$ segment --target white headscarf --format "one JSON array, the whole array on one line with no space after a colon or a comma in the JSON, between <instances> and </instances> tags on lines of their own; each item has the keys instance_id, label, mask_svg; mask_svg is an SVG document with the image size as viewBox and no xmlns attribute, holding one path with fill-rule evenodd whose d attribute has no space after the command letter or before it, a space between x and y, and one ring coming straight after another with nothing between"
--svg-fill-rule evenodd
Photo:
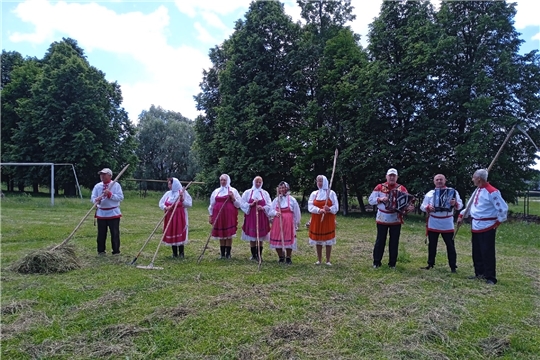
<instances>
[{"instance_id":1,"label":"white headscarf","mask_svg":"<svg viewBox=\"0 0 540 360\"><path fill-rule=\"evenodd\" d=\"M219 190L217 194L219 195L219 194L223 193L226 195L228 194L231 180L230 179L229 175L225 174L223 174L219 176L220 182L220 186ZM225 176L227 180L227 182L225 186L221 186L221 177L223 177Z\"/></svg>"},{"instance_id":2,"label":"white headscarf","mask_svg":"<svg viewBox=\"0 0 540 360\"><path fill-rule=\"evenodd\" d=\"M172 179L171 192L169 196L169 202L173 202L177 200L183 188L179 180L178 179L173 177Z\"/></svg>"},{"instance_id":3,"label":"white headscarf","mask_svg":"<svg viewBox=\"0 0 540 360\"><path fill-rule=\"evenodd\" d=\"M257 176L252 180L252 189L251 187L252 192L251 197L255 200L261 200L263 199L262 188L263 183L262 178L263 177ZM260 178L261 180L261 185L258 189L256 186L255 182L257 178Z\"/></svg>"},{"instance_id":4,"label":"white headscarf","mask_svg":"<svg viewBox=\"0 0 540 360\"><path fill-rule=\"evenodd\" d=\"M329 187L328 179L323 175L319 175L318 174L317 179L322 176L323 182L321 189L320 187L316 198L318 200L326 200L327 196L327 192L329 191L328 187ZM317 185L318 187L318 182Z\"/></svg>"}]
</instances>

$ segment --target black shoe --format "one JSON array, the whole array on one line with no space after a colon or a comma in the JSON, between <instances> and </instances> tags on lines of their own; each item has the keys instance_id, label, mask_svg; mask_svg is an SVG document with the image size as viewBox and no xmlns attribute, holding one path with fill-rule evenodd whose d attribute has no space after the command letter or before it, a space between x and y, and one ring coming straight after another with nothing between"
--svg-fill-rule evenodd
<instances>
[{"instance_id":1,"label":"black shoe","mask_svg":"<svg viewBox=\"0 0 540 360\"><path fill-rule=\"evenodd\" d=\"M451 273L457 273L457 272L456 268L452 268L451 271Z\"/></svg>"},{"instance_id":2,"label":"black shoe","mask_svg":"<svg viewBox=\"0 0 540 360\"><path fill-rule=\"evenodd\" d=\"M185 257L184 253L180 253L182 254L179 254L179 258L182 259L186 258Z\"/></svg>"},{"instance_id":3,"label":"black shoe","mask_svg":"<svg viewBox=\"0 0 540 360\"><path fill-rule=\"evenodd\" d=\"M435 266L431 265L429 265L425 267L421 267L420 269L427 270L429 270L433 268Z\"/></svg>"},{"instance_id":4,"label":"black shoe","mask_svg":"<svg viewBox=\"0 0 540 360\"><path fill-rule=\"evenodd\" d=\"M375 269L379 268L381 265L375 265L375 263L372 267Z\"/></svg>"},{"instance_id":5,"label":"black shoe","mask_svg":"<svg viewBox=\"0 0 540 360\"><path fill-rule=\"evenodd\" d=\"M292 265L292 262L291 258L288 257L288 259L287 257L285 263L288 265Z\"/></svg>"},{"instance_id":6,"label":"black shoe","mask_svg":"<svg viewBox=\"0 0 540 360\"><path fill-rule=\"evenodd\" d=\"M491 280L486 280L486 284L491 285L495 285L495 282Z\"/></svg>"},{"instance_id":7,"label":"black shoe","mask_svg":"<svg viewBox=\"0 0 540 360\"><path fill-rule=\"evenodd\" d=\"M228 253L225 257L226 259L230 259L231 257L230 253L229 255Z\"/></svg>"},{"instance_id":8,"label":"black shoe","mask_svg":"<svg viewBox=\"0 0 540 360\"><path fill-rule=\"evenodd\" d=\"M277 262L281 263L284 263L285 262L285 258L283 257L279 257L279 261Z\"/></svg>"},{"instance_id":9,"label":"black shoe","mask_svg":"<svg viewBox=\"0 0 540 360\"><path fill-rule=\"evenodd\" d=\"M98 255L101 256L105 256L106 254L106 252L98 252Z\"/></svg>"}]
</instances>

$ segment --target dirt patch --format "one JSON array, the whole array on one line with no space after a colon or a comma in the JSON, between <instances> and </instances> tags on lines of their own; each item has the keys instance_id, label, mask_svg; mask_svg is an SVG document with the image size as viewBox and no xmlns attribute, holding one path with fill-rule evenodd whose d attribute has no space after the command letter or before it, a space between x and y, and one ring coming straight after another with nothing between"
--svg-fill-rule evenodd
<instances>
[{"instance_id":1,"label":"dirt patch","mask_svg":"<svg viewBox=\"0 0 540 360\"><path fill-rule=\"evenodd\" d=\"M155 321L156 319L160 320L167 319L171 319L179 321L183 319L195 311L190 308L183 306L177 306L179 307L165 308L159 308L155 310L152 314L145 319L147 321L150 323Z\"/></svg>"},{"instance_id":2,"label":"dirt patch","mask_svg":"<svg viewBox=\"0 0 540 360\"><path fill-rule=\"evenodd\" d=\"M301 341L313 338L315 334L315 332L311 326L303 324L297 324L294 323L290 324L281 324L276 326L272 328L268 337L268 342L272 344L278 342L284 341L288 342L295 341Z\"/></svg>"},{"instance_id":3,"label":"dirt patch","mask_svg":"<svg viewBox=\"0 0 540 360\"><path fill-rule=\"evenodd\" d=\"M52 320L48 318L44 312L31 310L27 311L25 309L27 308L21 308L25 311L21 311L17 319L13 323L7 324L2 323L1 339L7 339L12 338L18 335L28 331L37 325L47 325L52 324Z\"/></svg>"},{"instance_id":4,"label":"dirt patch","mask_svg":"<svg viewBox=\"0 0 540 360\"><path fill-rule=\"evenodd\" d=\"M480 341L479 345L482 349L485 355L489 357L498 357L503 355L506 350L510 348L510 340L505 337L501 338L497 337L490 337Z\"/></svg>"},{"instance_id":5,"label":"dirt patch","mask_svg":"<svg viewBox=\"0 0 540 360\"><path fill-rule=\"evenodd\" d=\"M1 310L1 314L4 315L2 316L15 314L24 310L26 310L30 309L33 305L37 304L37 302L33 300L22 300L20 301L16 301L6 305L2 305Z\"/></svg>"}]
</instances>

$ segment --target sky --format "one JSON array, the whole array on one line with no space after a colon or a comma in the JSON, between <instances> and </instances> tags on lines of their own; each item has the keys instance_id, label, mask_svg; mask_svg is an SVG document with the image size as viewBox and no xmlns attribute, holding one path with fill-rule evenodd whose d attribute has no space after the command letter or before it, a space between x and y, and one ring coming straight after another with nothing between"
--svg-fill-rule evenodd
<instances>
[{"instance_id":1,"label":"sky","mask_svg":"<svg viewBox=\"0 0 540 360\"><path fill-rule=\"evenodd\" d=\"M232 34L236 20L243 18L250 4L250 0L192 0L158 1L123 0L96 1L2 0L2 50L16 51L25 56L43 57L52 42L68 37L75 39L84 50L91 65L104 72L108 81L115 81L120 84L124 100L123 105L132 121L137 123L139 114L153 105L177 112L193 120L198 114L193 96L199 93L203 69L208 69L211 65L208 55L210 49L220 44ZM524 53L540 47L540 18L535 8L535 0L518 0L515 26L525 42L520 50ZM361 36L362 45L366 47L368 26L379 13L382 0L352 0L356 20L348 25ZM285 0L284 4L286 13L295 21L301 20L299 8L294 0Z\"/></svg>"}]
</instances>

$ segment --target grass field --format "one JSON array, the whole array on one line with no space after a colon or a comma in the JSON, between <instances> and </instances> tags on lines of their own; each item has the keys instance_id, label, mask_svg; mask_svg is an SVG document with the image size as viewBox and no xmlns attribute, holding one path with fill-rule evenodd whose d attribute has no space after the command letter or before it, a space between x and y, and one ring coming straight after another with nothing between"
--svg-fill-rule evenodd
<instances>
[{"instance_id":1,"label":"grass field","mask_svg":"<svg viewBox=\"0 0 540 360\"><path fill-rule=\"evenodd\" d=\"M205 201L197 201L190 211L190 244L186 246L186 260L171 259L170 248L160 247L155 264L165 270L144 270L129 265L162 216L156 205L161 194L152 194L141 200L136 192L127 192L122 208L121 235L121 256L97 257L95 240L96 229L90 216L71 241L83 265L82 269L54 275L23 275L9 270L10 265L31 252L59 243L68 236L91 206L89 199L57 199L54 207L50 207L50 199L25 196L9 196L1 201L1 356L5 359L388 359L540 359L540 225L513 222L503 224L497 232L497 266L499 283L494 286L465 278L473 273L470 252L470 229L464 225L457 236L458 274L451 274L447 264L444 243L440 241L436 268L427 272L418 268L426 265L427 247L424 242L425 223L422 216L409 216L402 228L399 257L396 271L384 266L375 270L371 268L371 254L375 236L374 217L338 217L338 242L333 251L332 267L314 265L316 251L307 245L306 212L298 233L299 250L293 254L293 266L278 265L276 254L265 247L261 271L250 259L248 245L237 238L233 241L232 260L218 260L219 244L213 241L200 264L196 262L210 231ZM148 265L155 251L160 237L159 231L139 257L137 264Z\"/></svg>"}]
</instances>

